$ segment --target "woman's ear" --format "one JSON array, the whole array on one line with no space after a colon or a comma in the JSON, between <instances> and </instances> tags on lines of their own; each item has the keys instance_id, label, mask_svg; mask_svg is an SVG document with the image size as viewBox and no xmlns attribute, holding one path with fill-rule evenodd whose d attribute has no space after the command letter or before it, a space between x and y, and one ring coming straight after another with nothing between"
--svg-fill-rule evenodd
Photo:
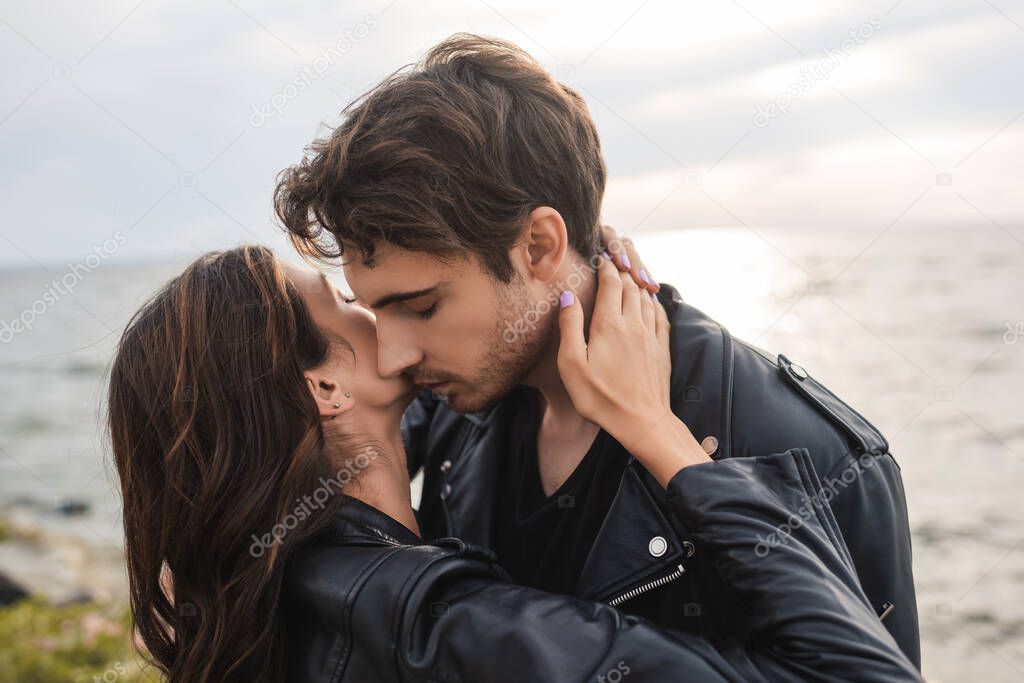
<instances>
[{"instance_id":1,"label":"woman's ear","mask_svg":"<svg viewBox=\"0 0 1024 683\"><path fill-rule=\"evenodd\" d=\"M317 405L320 416L329 419L333 419L337 416L351 409L355 402L351 392L344 390L333 376L318 370L311 370L303 373L308 387Z\"/></svg>"}]
</instances>

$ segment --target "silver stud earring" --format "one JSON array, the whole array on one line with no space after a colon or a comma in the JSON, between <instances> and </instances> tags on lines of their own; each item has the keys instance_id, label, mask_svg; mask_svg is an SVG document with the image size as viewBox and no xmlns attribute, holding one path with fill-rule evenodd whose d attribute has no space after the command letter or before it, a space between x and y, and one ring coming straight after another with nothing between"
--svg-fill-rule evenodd
<instances>
[{"instance_id":1,"label":"silver stud earring","mask_svg":"<svg viewBox=\"0 0 1024 683\"><path fill-rule=\"evenodd\" d=\"M337 402L336 401L333 405L334 408L336 409L341 407L341 404Z\"/></svg>"},{"instance_id":2,"label":"silver stud earring","mask_svg":"<svg viewBox=\"0 0 1024 683\"><path fill-rule=\"evenodd\" d=\"M343 395L347 398L351 398L352 396L353 395L349 392L347 392Z\"/></svg>"}]
</instances>

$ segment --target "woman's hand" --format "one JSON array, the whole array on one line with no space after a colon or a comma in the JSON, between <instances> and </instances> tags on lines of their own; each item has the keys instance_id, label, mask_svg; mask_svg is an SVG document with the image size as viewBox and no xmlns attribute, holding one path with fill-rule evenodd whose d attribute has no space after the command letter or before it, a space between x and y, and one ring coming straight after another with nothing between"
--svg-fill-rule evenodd
<instances>
[{"instance_id":1,"label":"woman's hand","mask_svg":"<svg viewBox=\"0 0 1024 683\"><path fill-rule=\"evenodd\" d=\"M628 272L619 272L609 260L603 258L597 274L598 284L589 332L589 342L584 339L584 317L582 307L572 292L563 293L560 321L561 340L557 359L560 375L577 410L584 418L599 425L627 447L662 417L669 414L670 369L668 320L664 308L645 291L641 291Z\"/></svg>"},{"instance_id":2,"label":"woman's hand","mask_svg":"<svg viewBox=\"0 0 1024 683\"><path fill-rule=\"evenodd\" d=\"M618 233L612 226L604 224L601 227L603 245L612 258L613 263L622 271L629 273L640 289L656 293L660 290L660 286L650 274L636 250L632 240L628 237L620 237Z\"/></svg>"},{"instance_id":3,"label":"woman's hand","mask_svg":"<svg viewBox=\"0 0 1024 683\"><path fill-rule=\"evenodd\" d=\"M559 322L561 338L557 361L560 375L577 411L586 419L599 425L642 462L664 485L682 466L710 460L683 423L670 410L670 382L669 325L666 311L651 294L639 288L629 273L619 271L606 258L598 269L598 285L588 340L584 338L584 317L582 308L572 291L563 292Z\"/></svg>"}]
</instances>

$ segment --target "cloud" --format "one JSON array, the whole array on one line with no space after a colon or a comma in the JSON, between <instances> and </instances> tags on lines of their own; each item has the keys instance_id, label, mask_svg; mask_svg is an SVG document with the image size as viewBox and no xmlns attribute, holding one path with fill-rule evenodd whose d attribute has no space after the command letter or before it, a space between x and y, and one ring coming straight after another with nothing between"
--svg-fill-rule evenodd
<instances>
[{"instance_id":1,"label":"cloud","mask_svg":"<svg viewBox=\"0 0 1024 683\"><path fill-rule=\"evenodd\" d=\"M122 260L176 256L256 238L286 249L269 207L276 173L293 162L349 100L458 29L497 35L517 42L584 95L599 127L610 174L605 217L650 228L734 224L737 217L752 224L874 225L898 213L941 172L953 172L953 190L972 201L977 211L952 193L931 192L905 219L975 224L981 211L1011 228L1022 220L1020 159L1023 104L1012 75L1024 56L1019 27L984 5L965 1L937 6L909 3L878 10L883 28L843 60L829 80L816 83L765 129L753 125L754 108L786 90L807 66L871 16L861 3L728 3L719 5L649 4L598 7L586 3L480 2L419 4L399 2L317 3L307 6L248 1L156 3L40 3L4 8L0 65L6 88L0 91L0 195L6 210L0 233L17 245L0 253L0 263L15 265L52 261L74 258L119 228L139 233L115 257ZM286 88L319 57L369 18L376 23L302 90L287 98ZM275 99L284 104L257 127L252 122L253 109ZM687 184L686 173L701 173L701 185Z\"/></svg>"}]
</instances>

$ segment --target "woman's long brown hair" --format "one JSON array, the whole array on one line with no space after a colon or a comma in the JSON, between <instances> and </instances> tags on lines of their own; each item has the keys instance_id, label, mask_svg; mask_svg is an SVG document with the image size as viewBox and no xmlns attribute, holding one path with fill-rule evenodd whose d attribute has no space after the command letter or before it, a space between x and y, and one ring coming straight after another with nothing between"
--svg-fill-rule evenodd
<instances>
[{"instance_id":1,"label":"woman's long brown hair","mask_svg":"<svg viewBox=\"0 0 1024 683\"><path fill-rule=\"evenodd\" d=\"M109 430L123 497L123 518L131 605L135 626L150 659L172 683L219 681L279 681L285 678L286 646L280 603L284 568L291 553L327 525L339 495L262 553L254 551L254 538L263 537L296 508L296 499L315 490L329 469L320 418L301 372L326 362L330 347L273 254L264 247L248 246L202 256L154 296L131 320L121 339L112 368L109 392Z\"/></svg>"}]
</instances>

